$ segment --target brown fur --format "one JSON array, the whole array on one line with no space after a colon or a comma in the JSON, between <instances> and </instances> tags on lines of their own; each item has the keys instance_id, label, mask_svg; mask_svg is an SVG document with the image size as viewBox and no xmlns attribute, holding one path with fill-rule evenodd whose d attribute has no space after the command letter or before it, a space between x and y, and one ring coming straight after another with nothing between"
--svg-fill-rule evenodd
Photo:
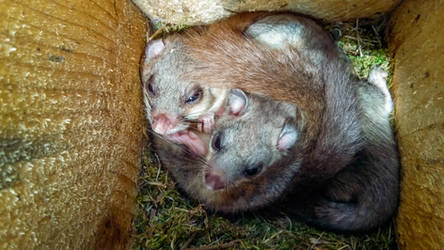
<instances>
[{"instance_id":1,"label":"brown fur","mask_svg":"<svg viewBox=\"0 0 444 250\"><path fill-rule=\"evenodd\" d=\"M283 50L277 50L262 45L243 33L249 22L253 22L265 14L244 14L207 27L194 28L182 35L186 55L194 59L188 65L193 69L183 76L186 81L217 88L239 88L247 92L265 95L295 105L299 113L298 126L301 136L295 147L291 148L286 156L271 165L264 174L252 181L241 182L235 186L216 192L205 187L203 170L207 164L204 160L185 153L185 149L155 138L159 155L182 189L211 208L219 211L232 212L253 209L270 203L282 197L282 190L288 191L294 188L300 194L292 193L288 198L301 207L298 211L304 214L304 219L318 225L337 230L365 230L380 224L387 220L396 208L398 191L398 165L396 148L388 120L388 114L379 110L383 103L380 92L366 83L358 81L351 73L348 65L335 49L331 41L317 41L327 36L314 32L304 43L304 49L318 51L313 54L299 48L288 47ZM265 105L258 114L271 120L275 119L276 109ZM268 192L276 188L280 192ZM319 47L315 44L324 44Z\"/></svg>"},{"instance_id":2,"label":"brown fur","mask_svg":"<svg viewBox=\"0 0 444 250\"><path fill-rule=\"evenodd\" d=\"M358 118L353 116L347 117L347 113L353 113L357 110L355 89L349 83L354 80L350 70L336 50L331 51L335 46L325 46L323 65L318 65L293 48L288 48L285 53L261 45L242 33L243 24L240 29L236 24L240 20L255 20L257 16L247 13L229 19L205 28L198 28L188 31L184 36L184 42L188 47L188 53L197 62L192 73L186 76L191 81L207 84L212 87L227 88L240 88L247 92L258 93L265 93L274 99L294 104L302 113L308 138L317 138L317 142L307 142L315 149L307 159L307 165L310 165L310 173L318 177L322 173L329 177L338 171L340 166L350 161L354 151L344 152L342 146L337 145L336 141L342 141L347 144L355 144L358 131L354 125L358 123ZM337 119L344 121L336 127L330 128L331 121ZM319 35L310 43L315 43L326 36ZM329 157L331 164L318 164L325 161ZM338 95L342 96L341 100L336 100ZM325 108L331 109L326 112ZM321 72L318 67L322 67Z\"/></svg>"}]
</instances>

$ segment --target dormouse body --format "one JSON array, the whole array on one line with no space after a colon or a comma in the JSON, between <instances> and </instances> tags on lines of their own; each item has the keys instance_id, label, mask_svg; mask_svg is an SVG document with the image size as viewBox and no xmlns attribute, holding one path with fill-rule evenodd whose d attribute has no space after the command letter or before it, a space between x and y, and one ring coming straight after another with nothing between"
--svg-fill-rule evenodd
<instances>
[{"instance_id":1,"label":"dormouse body","mask_svg":"<svg viewBox=\"0 0 444 250\"><path fill-rule=\"evenodd\" d=\"M241 14L211 25L189 29L182 36L188 55L201 67L196 67L196 71L187 78L191 81L200 82L212 87L237 88L254 93L262 93L268 95L277 100L288 102L300 106L301 100L307 91L321 91L326 79L319 75L319 68L323 67L328 60L343 60L335 44L327 32L312 20L302 16L290 13L253 12ZM306 88L307 83L311 84L310 88Z\"/></svg>"},{"instance_id":2,"label":"dormouse body","mask_svg":"<svg viewBox=\"0 0 444 250\"><path fill-rule=\"evenodd\" d=\"M176 145L160 142L159 155L181 188L208 208L229 213L233 212L253 210L270 204L278 200L284 199L296 205L291 207L293 213L301 216L303 220L321 227L341 231L359 231L371 229L387 221L393 214L397 204L398 191L398 165L396 149L389 121L389 100L377 82L384 82L384 73L375 69L371 74L371 79L376 81L369 83L359 82L359 99L365 107L361 122L355 125L361 129L361 147L355 150L356 160L343 166L333 175L310 173L309 159L313 149L307 147L309 141L305 128L305 122L294 105L271 100L265 96L246 94L239 90L232 90L226 112L217 122L211 138L206 140L209 150L206 156L198 159L186 157L186 153L180 153L173 156L169 153ZM310 180L301 180L301 176Z\"/></svg>"},{"instance_id":3,"label":"dormouse body","mask_svg":"<svg viewBox=\"0 0 444 250\"><path fill-rule=\"evenodd\" d=\"M274 29L273 22L267 21L254 31L246 32L258 22L273 14L244 14L184 35L185 53L191 60L193 69L182 74L188 84L220 88L241 89L231 91L226 104L229 108L216 123L207 147L210 151L192 157L179 150L177 145L155 138L159 156L181 187L192 197L214 210L232 212L256 209L279 199L290 190L313 191L313 195L306 199L299 200L296 193L293 200L301 206L294 212L304 214L303 218L312 223L330 229L345 231L367 230L383 223L391 216L396 208L399 190L399 166L396 149L387 111L391 106L391 100L386 87L381 87L385 81L382 73L377 72L370 76L370 83L358 81L352 74L349 65L339 54L331 40L324 40L323 29L310 27L313 23L304 26L304 32L290 33L282 29ZM271 34L279 35L283 38L270 42ZM296 33L304 36L295 38Z\"/></svg>"},{"instance_id":4,"label":"dormouse body","mask_svg":"<svg viewBox=\"0 0 444 250\"><path fill-rule=\"evenodd\" d=\"M315 225L338 231L359 231L371 229L387 221L394 213L398 202L399 184L399 165L396 147L389 121L392 104L385 80L387 74L378 68L370 72L369 81L356 82L359 105L362 111L356 114L359 118L359 123L353 125L361 130L358 145L347 145L337 141L343 148L352 147L355 153L353 162L343 164L336 162L336 173L321 173L311 165L312 154L317 148L307 149L304 119L298 116L297 109L291 105L268 100L252 95L244 95L248 104L240 112L240 117L223 117L216 124L209 146L204 182L207 188L214 191L227 192L246 189L245 187L256 185L253 192L242 192L244 200L248 200L248 207L235 208L251 210L284 197L283 193L287 193L287 204L292 204L290 213L297 214L304 220ZM316 161L321 166L329 166L328 154L322 162ZM238 99L238 95L230 94L230 101ZM230 209L234 209L237 202L232 202ZM332 122L331 127L337 126ZM332 159L339 156L335 154Z\"/></svg>"},{"instance_id":5,"label":"dormouse body","mask_svg":"<svg viewBox=\"0 0 444 250\"><path fill-rule=\"evenodd\" d=\"M246 95L241 90L232 90L230 96L226 111L217 122L210 140L205 140L211 148L206 156L191 158L184 151L180 152L177 145L155 138L157 152L162 162L172 174L179 186L192 197L202 202L208 208L229 213L250 210L264 206L277 199L291 186L292 178L300 167L297 163L289 167L286 171L282 171L281 166L286 165L290 147L295 148L303 147L303 143L296 144L296 142L302 142L305 138L299 134L297 109L292 105L271 100L267 97L258 95L249 95L249 99L245 99ZM176 149L177 154L170 154ZM280 183L275 186L271 183Z\"/></svg>"},{"instance_id":6,"label":"dormouse body","mask_svg":"<svg viewBox=\"0 0 444 250\"><path fill-rule=\"evenodd\" d=\"M198 128L208 134L214 125L214 121L226 101L228 90L234 87L245 89L252 92L265 93L275 98L296 103L300 106L308 101L301 100L306 96L315 96L304 93L308 91L315 92L321 91L323 79L316 79L316 66L320 67L321 57L335 55L336 48L327 34L310 19L290 14L277 14L273 15L262 12L241 15L210 27L202 32L193 30L187 33L152 41L147 45L145 59L142 70L142 80L144 84L144 98L147 105L147 115L154 132L167 137L176 142L187 144L198 153L203 153L202 146L195 140L186 140L196 136L188 130L189 124L198 122ZM322 105L320 100L313 100L309 108L318 111ZM314 84L313 88L296 85L293 82ZM285 71L279 80L276 74L277 69ZM227 78L227 74L235 78L237 82ZM290 53L280 53L281 50L289 50ZM316 116L307 119L317 120ZM207 61L201 60L203 55ZM176 135L180 130L181 136ZM310 114L319 113L315 111Z\"/></svg>"},{"instance_id":7,"label":"dormouse body","mask_svg":"<svg viewBox=\"0 0 444 250\"><path fill-rule=\"evenodd\" d=\"M169 140L187 145L192 151L198 154L203 154L206 150L196 134L189 129L191 123L198 123L198 127L201 131L208 132L214 124L214 118L218 113L222 112L226 101L228 91L224 89L212 88L189 82L183 79L183 75L193 70L191 60L183 51L183 45L180 38L176 36L171 36L163 40L161 39L152 41L147 45L144 63L142 68L143 96L146 108L146 114L153 131L158 134Z\"/></svg>"},{"instance_id":8,"label":"dormouse body","mask_svg":"<svg viewBox=\"0 0 444 250\"><path fill-rule=\"evenodd\" d=\"M320 117L326 106L333 108L338 106L326 104L333 99L326 95L335 95L339 92L345 93L341 105L351 110L357 109L354 89L347 83L353 78L349 66L339 52L330 36L314 22L306 18L292 14L270 13L259 12L242 14L209 26L194 28L182 34L188 55L193 58L196 70L185 76L188 81L218 88L242 89L246 92L264 94L274 99L292 104L296 106L306 121L306 132L312 134L307 137L315 140L314 135L320 133L320 129L328 123L328 119L338 119L334 117ZM350 144L354 144L358 133L357 129L344 133L351 123L355 123L356 117L347 117L341 125L336 128L336 137L345 140ZM348 154L341 154L342 159L334 159L343 162L352 160L352 152ZM326 145L322 150L334 151L340 149L335 147L334 140L330 142L334 145ZM315 154L321 155L320 151Z\"/></svg>"},{"instance_id":9,"label":"dormouse body","mask_svg":"<svg viewBox=\"0 0 444 250\"><path fill-rule=\"evenodd\" d=\"M188 81L212 87L228 87L232 89L241 89L246 92L264 94L276 100L286 102L296 106L305 123L305 131L311 148L316 148L306 159L312 165L309 173L319 178L322 173L328 177L340 170L341 166L351 162L360 143L360 128L354 124L359 123L359 107L356 88L352 83L358 80L352 73L350 66L340 53L328 33L311 20L293 14L269 13L244 13L212 25L193 29L182 34L187 54L193 58L194 70L185 76ZM331 161L326 165L325 156ZM338 145L339 140L342 144Z\"/></svg>"}]
</instances>

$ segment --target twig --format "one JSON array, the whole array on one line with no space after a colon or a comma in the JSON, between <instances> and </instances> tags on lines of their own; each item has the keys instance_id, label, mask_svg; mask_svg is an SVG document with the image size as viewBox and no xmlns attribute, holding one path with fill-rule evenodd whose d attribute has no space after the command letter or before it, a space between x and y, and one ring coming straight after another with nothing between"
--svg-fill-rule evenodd
<instances>
[{"instance_id":1,"label":"twig","mask_svg":"<svg viewBox=\"0 0 444 250\"><path fill-rule=\"evenodd\" d=\"M192 241L193 241L196 235L196 232L194 232L190 237L183 245L180 249L182 250L187 248Z\"/></svg>"},{"instance_id":2,"label":"twig","mask_svg":"<svg viewBox=\"0 0 444 250\"><path fill-rule=\"evenodd\" d=\"M191 211L189 210L178 207L173 207L174 209L180 211L188 213Z\"/></svg>"},{"instance_id":3,"label":"twig","mask_svg":"<svg viewBox=\"0 0 444 250\"><path fill-rule=\"evenodd\" d=\"M361 39L359 33L359 19L356 19L356 29L355 27L356 31L357 39L358 46L360 57L362 57L363 56L361 48L361 44L360 43Z\"/></svg>"},{"instance_id":4,"label":"twig","mask_svg":"<svg viewBox=\"0 0 444 250\"><path fill-rule=\"evenodd\" d=\"M154 153L156 159L157 165L158 163L158 168L156 176L156 179L154 180L158 181L158 180L160 173L162 165L158 155L156 154L158 153Z\"/></svg>"},{"instance_id":5,"label":"twig","mask_svg":"<svg viewBox=\"0 0 444 250\"><path fill-rule=\"evenodd\" d=\"M281 230L279 231L273 235L269 238L264 241L264 243L267 243L268 242L283 232L283 230Z\"/></svg>"},{"instance_id":6,"label":"twig","mask_svg":"<svg viewBox=\"0 0 444 250\"><path fill-rule=\"evenodd\" d=\"M341 250L346 248L350 246L347 245L345 245L343 246L336 250Z\"/></svg>"},{"instance_id":7,"label":"twig","mask_svg":"<svg viewBox=\"0 0 444 250\"><path fill-rule=\"evenodd\" d=\"M309 248L311 249L315 249L316 245L317 245L321 243L320 241L321 237L322 239L323 233L321 233L318 238L313 241L310 239L310 240L312 244L313 245Z\"/></svg>"},{"instance_id":8,"label":"twig","mask_svg":"<svg viewBox=\"0 0 444 250\"><path fill-rule=\"evenodd\" d=\"M372 27L371 25L373 31L375 34L375 36L377 39L379 47L382 47L382 44L379 34L373 24Z\"/></svg>"},{"instance_id":9,"label":"twig","mask_svg":"<svg viewBox=\"0 0 444 250\"><path fill-rule=\"evenodd\" d=\"M162 33L166 26L167 25L162 25L157 31L148 38L148 41L150 41L157 37L160 33Z\"/></svg>"},{"instance_id":10,"label":"twig","mask_svg":"<svg viewBox=\"0 0 444 250\"><path fill-rule=\"evenodd\" d=\"M165 184L157 182L152 182L148 181L147 183L146 181L146 184L154 186L157 186L165 188L167 187Z\"/></svg>"},{"instance_id":11,"label":"twig","mask_svg":"<svg viewBox=\"0 0 444 250\"><path fill-rule=\"evenodd\" d=\"M373 40L363 38L359 38L359 39L349 35L345 35L344 37L349 39L357 41L359 40L365 42L367 42L371 44L377 43Z\"/></svg>"},{"instance_id":12,"label":"twig","mask_svg":"<svg viewBox=\"0 0 444 250\"><path fill-rule=\"evenodd\" d=\"M218 249L222 249L229 248L233 247L238 244L241 243L241 240L237 239L238 240L229 241L231 242L221 244L213 245L206 245L194 248L187 248L184 250L205 250Z\"/></svg>"}]
</instances>

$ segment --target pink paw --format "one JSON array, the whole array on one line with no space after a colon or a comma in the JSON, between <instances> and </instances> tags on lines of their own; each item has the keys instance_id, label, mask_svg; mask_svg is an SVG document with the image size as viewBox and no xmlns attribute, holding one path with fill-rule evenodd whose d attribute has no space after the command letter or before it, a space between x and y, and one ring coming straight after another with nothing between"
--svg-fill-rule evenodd
<instances>
[{"instance_id":1,"label":"pink paw","mask_svg":"<svg viewBox=\"0 0 444 250\"><path fill-rule=\"evenodd\" d=\"M188 130L184 130L186 131L181 131L174 134L166 135L165 138L173 142L183 144L189 148L192 152L199 156L202 156L206 154L206 146L199 136L192 132Z\"/></svg>"},{"instance_id":2,"label":"pink paw","mask_svg":"<svg viewBox=\"0 0 444 250\"><path fill-rule=\"evenodd\" d=\"M214 114L212 113L210 114L208 114L200 118L201 126L199 126L199 130L202 132L206 133L210 133L211 132L213 128L215 123Z\"/></svg>"}]
</instances>

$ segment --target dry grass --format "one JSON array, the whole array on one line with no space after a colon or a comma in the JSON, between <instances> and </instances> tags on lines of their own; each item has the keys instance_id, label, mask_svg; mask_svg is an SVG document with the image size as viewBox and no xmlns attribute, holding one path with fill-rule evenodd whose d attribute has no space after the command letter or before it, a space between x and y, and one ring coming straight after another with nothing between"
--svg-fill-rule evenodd
<instances>
[{"instance_id":1,"label":"dry grass","mask_svg":"<svg viewBox=\"0 0 444 250\"><path fill-rule=\"evenodd\" d=\"M331 233L312 228L276 210L264 211L257 213L247 213L229 217L216 214L207 211L199 204L188 198L177 190L172 179L161 167L154 153L147 149L143 162L139 183L140 190L137 200L138 204L137 215L133 223L133 243L132 248L137 249L396 249L395 236L393 222L369 234L357 235L344 235ZM379 22L364 21L330 25L325 28L335 30L340 27L342 35L338 42L340 46L351 60L359 77L364 78L373 66L380 66L389 71L389 56L380 35L382 27Z\"/></svg>"},{"instance_id":2,"label":"dry grass","mask_svg":"<svg viewBox=\"0 0 444 250\"><path fill-rule=\"evenodd\" d=\"M329 24L325 27L333 33L339 30L340 37L337 43L350 60L354 67L355 71L359 78L367 78L369 71L375 66L381 67L391 75L390 59L388 50L382 37L384 30L386 21L384 17L376 20L359 19L353 22ZM391 77L389 77L388 82L391 82Z\"/></svg>"}]
</instances>

